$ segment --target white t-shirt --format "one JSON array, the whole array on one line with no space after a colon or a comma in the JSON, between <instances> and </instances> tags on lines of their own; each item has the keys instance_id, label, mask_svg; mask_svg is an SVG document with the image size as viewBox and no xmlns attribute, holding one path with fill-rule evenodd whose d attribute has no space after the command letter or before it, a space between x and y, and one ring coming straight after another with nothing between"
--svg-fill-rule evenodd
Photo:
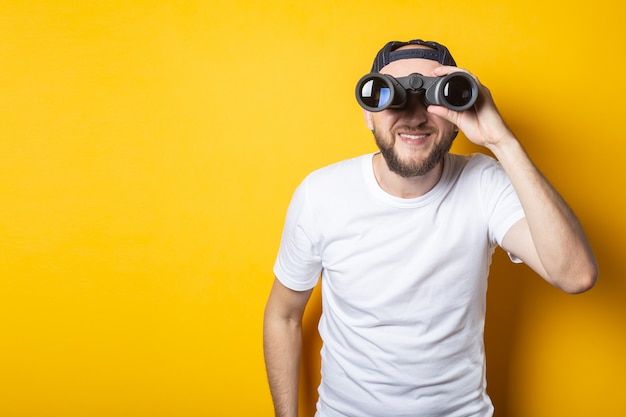
<instances>
[{"instance_id":1,"label":"white t-shirt","mask_svg":"<svg viewBox=\"0 0 626 417\"><path fill-rule=\"evenodd\" d=\"M370 154L334 164L311 173L296 190L289 208L274 272L284 286L300 291L313 288L322 274L322 315L318 326L322 340L322 374L317 411L318 417L473 416L492 416L493 407L486 391L483 336L488 272L493 252L511 226L525 215L507 176L497 161L484 155L446 155L441 181L429 192L420 198L404 199L390 195L380 188L373 173L372 158Z\"/></svg>"}]
</instances>

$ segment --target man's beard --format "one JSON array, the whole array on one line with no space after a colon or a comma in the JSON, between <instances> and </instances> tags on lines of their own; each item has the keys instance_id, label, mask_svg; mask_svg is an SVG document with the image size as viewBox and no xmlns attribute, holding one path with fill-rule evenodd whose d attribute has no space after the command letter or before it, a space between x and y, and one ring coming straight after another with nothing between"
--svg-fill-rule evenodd
<instances>
[{"instance_id":1,"label":"man's beard","mask_svg":"<svg viewBox=\"0 0 626 417\"><path fill-rule=\"evenodd\" d=\"M406 178L422 176L429 172L438 165L449 151L456 135L452 135L448 138L446 138L436 144L429 154L423 160L417 161L402 161L394 149L395 139L395 134L392 134L392 139L385 141L378 132L374 131L376 143L390 170L399 175Z\"/></svg>"}]
</instances>

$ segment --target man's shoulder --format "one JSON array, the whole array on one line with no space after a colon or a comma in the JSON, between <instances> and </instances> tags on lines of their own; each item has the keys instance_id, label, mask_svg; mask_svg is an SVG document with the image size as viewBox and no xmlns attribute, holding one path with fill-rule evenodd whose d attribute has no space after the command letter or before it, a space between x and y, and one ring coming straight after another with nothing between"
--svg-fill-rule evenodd
<instances>
[{"instance_id":1,"label":"man's shoulder","mask_svg":"<svg viewBox=\"0 0 626 417\"><path fill-rule=\"evenodd\" d=\"M313 201L339 201L348 198L353 198L362 194L365 188L366 180L365 168L367 163L368 157L371 161L371 154L369 155L362 155L332 163L323 167L317 169L308 174L303 181L300 187L306 196Z\"/></svg>"},{"instance_id":2,"label":"man's shoulder","mask_svg":"<svg viewBox=\"0 0 626 417\"><path fill-rule=\"evenodd\" d=\"M352 181L356 177L361 176L366 158L371 158L371 154L366 154L335 162L312 171L306 178L307 182L316 184L330 182L335 184L341 182Z\"/></svg>"},{"instance_id":3,"label":"man's shoulder","mask_svg":"<svg viewBox=\"0 0 626 417\"><path fill-rule=\"evenodd\" d=\"M477 167L484 167L496 165L499 163L492 157L488 155L480 153L462 154L457 154L449 153L448 156L449 160L455 165L474 168Z\"/></svg>"},{"instance_id":4,"label":"man's shoulder","mask_svg":"<svg viewBox=\"0 0 626 417\"><path fill-rule=\"evenodd\" d=\"M474 153L470 154L448 154L448 161L450 165L450 170L453 174L452 175L456 177L455 172L461 177L466 177L475 175L480 176L486 171L501 170L500 163L494 158L488 155L480 153Z\"/></svg>"}]
</instances>

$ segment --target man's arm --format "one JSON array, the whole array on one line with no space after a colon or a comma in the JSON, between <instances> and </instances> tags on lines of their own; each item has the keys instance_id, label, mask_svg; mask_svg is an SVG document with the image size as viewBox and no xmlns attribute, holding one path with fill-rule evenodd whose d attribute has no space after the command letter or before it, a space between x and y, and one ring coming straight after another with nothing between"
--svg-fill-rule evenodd
<instances>
[{"instance_id":1,"label":"man's arm","mask_svg":"<svg viewBox=\"0 0 626 417\"><path fill-rule=\"evenodd\" d=\"M298 413L298 394L300 363L302 344L302 319L305 308L313 290L303 291L294 291L284 286L279 280L275 279L265 310L263 331L265 363L275 411L277 417L296 417Z\"/></svg>"},{"instance_id":2,"label":"man's arm","mask_svg":"<svg viewBox=\"0 0 626 417\"><path fill-rule=\"evenodd\" d=\"M486 87L479 85L479 96L474 108L458 113L441 107L431 106L429 111L454 123L462 130L468 139L491 150L503 167L520 199L526 217L514 225L507 233L502 242L503 248L522 260L551 284L569 293L578 293L590 289L595 283L598 272L596 260L586 236L578 220L567 204L534 165L517 139L505 124L497 109L489 91ZM453 71L463 71L452 67L440 67L435 70L435 75L444 75Z\"/></svg>"},{"instance_id":3,"label":"man's arm","mask_svg":"<svg viewBox=\"0 0 626 417\"><path fill-rule=\"evenodd\" d=\"M516 139L510 138L498 145L489 147L501 163L509 177L520 199L526 216L509 230L502 241L503 248L521 259L551 284L569 293L579 293L590 289L595 283L598 272L595 257L582 227L572 210L532 163Z\"/></svg>"}]
</instances>

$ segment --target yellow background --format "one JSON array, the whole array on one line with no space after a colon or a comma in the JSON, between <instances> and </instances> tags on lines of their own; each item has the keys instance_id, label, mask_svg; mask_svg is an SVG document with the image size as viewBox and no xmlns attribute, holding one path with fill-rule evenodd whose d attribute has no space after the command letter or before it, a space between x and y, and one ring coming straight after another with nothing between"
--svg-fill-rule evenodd
<instances>
[{"instance_id":1,"label":"yellow background","mask_svg":"<svg viewBox=\"0 0 626 417\"><path fill-rule=\"evenodd\" d=\"M588 232L600 262L600 283L589 294L566 296L497 253L490 282L487 340L490 391L499 416L626 416L626 289L623 251L626 246L626 202L624 187L625 13L622 1L569 2L452 0L448 1L204 1L0 1L0 415L10 417L273 416L262 358L261 321L284 216L293 189L311 169L376 149L352 94L356 80L368 70L375 52L389 39L433 38L450 47L459 65L469 68L491 89L503 114L540 168L573 206ZM313 326L317 297L307 315L302 415L310 417L315 395L318 343ZM460 135L453 151L476 151Z\"/></svg>"}]
</instances>

